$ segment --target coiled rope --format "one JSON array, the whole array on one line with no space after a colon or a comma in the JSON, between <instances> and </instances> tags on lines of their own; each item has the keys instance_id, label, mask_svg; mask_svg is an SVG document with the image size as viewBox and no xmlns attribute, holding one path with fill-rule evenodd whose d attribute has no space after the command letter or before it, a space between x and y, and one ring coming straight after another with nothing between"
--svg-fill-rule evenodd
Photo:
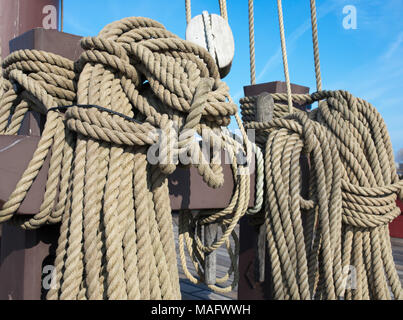
<instances>
[{"instance_id":1,"label":"coiled rope","mask_svg":"<svg viewBox=\"0 0 403 320\"><path fill-rule=\"evenodd\" d=\"M320 68L319 46L318 41L317 19L316 12L316 1L314 0L310 0L311 21L312 31L312 39L314 58L315 71L316 81L317 91L321 91L322 89L321 73Z\"/></svg>"},{"instance_id":2,"label":"coiled rope","mask_svg":"<svg viewBox=\"0 0 403 320\"><path fill-rule=\"evenodd\" d=\"M203 252L210 252L225 244L232 256L238 249L232 250L229 239L239 219L246 211L249 200L249 167L252 148L237 114L237 106L231 101L226 84L221 81L216 64L206 50L183 40L168 31L159 23L147 18L127 18L106 26L97 37L82 38L81 44L85 51L76 63L53 54L32 50L23 50L12 53L4 62L5 92L0 102L0 134L16 134L25 113L31 109L46 115L47 119L37 150L11 196L0 211L0 222L11 221L27 229L37 228L45 224L61 222L60 235L56 252L54 285L48 293L47 299L180 299L180 294L167 177L185 157L191 161L183 164L195 166L209 187L218 188L224 183L219 156L221 149L225 148L230 156L236 185L230 206L202 219L190 219L185 213L181 218L181 238L196 245L199 256L193 260L203 266ZM44 198L40 212L27 220L15 214L49 153L50 165ZM193 233L192 224L202 225L214 221L220 223L224 234L209 247L204 247L198 235ZM245 142L239 143L220 129L228 125L233 114L237 119ZM206 158L195 138L195 132L213 142L210 159ZM157 163L151 163L150 151L155 144L159 145ZM239 153L246 154L247 165L239 165L236 158ZM236 262L234 258L229 274L236 271ZM203 279L203 270L199 269L198 281ZM180 254L183 262L184 247L182 243Z\"/></svg>"},{"instance_id":3,"label":"coiled rope","mask_svg":"<svg viewBox=\"0 0 403 320\"><path fill-rule=\"evenodd\" d=\"M284 26L283 17L282 2L281 0L277 0L278 14L280 33L281 47L282 51L283 63L285 79L286 83L287 93L287 100L289 111L289 113L291 113L293 105L292 100L291 88L290 81L288 65L287 53L286 46Z\"/></svg>"},{"instance_id":4,"label":"coiled rope","mask_svg":"<svg viewBox=\"0 0 403 320\"><path fill-rule=\"evenodd\" d=\"M47 115L47 121L37 148L27 168L9 198L0 210L0 222L4 222L13 218L14 222L26 229L34 229L46 223L55 223L60 221L65 206L67 186L71 165L73 139L65 127L62 114L56 112L52 112ZM74 64L69 60L53 54L34 50L21 50L11 54L4 60L4 93L0 103L0 134L7 135L16 135L26 114L30 109L46 115L48 109L57 106L72 104L76 97L76 86ZM49 171L44 198L38 214L28 218L14 215L20 206L35 179L47 156L51 150Z\"/></svg>"},{"instance_id":5,"label":"coiled rope","mask_svg":"<svg viewBox=\"0 0 403 320\"><path fill-rule=\"evenodd\" d=\"M254 128L267 134L265 149L266 199L265 203L267 240L271 260L275 299L380 299L403 299L403 293L393 260L388 225L400 212L395 202L397 195L402 197L403 182L399 181L394 165L393 151L386 127L380 115L373 106L364 100L354 97L346 91L323 91L308 95L293 95L293 100L306 105L324 99L320 106L309 114L299 111L287 116L265 123L244 120L245 128ZM311 164L310 175L309 198L305 199L301 196L302 188L299 159L302 154L309 155ZM356 277L353 288L346 285L346 279L351 267L355 270ZM273 94L274 101L285 104L288 100L286 94Z\"/></svg>"},{"instance_id":6,"label":"coiled rope","mask_svg":"<svg viewBox=\"0 0 403 320\"><path fill-rule=\"evenodd\" d=\"M256 144L265 152L265 195L264 218L260 222L266 226L267 245L270 256L274 299L403 299L403 290L393 261L388 224L401 213L395 202L397 196L403 198L403 181L399 181L396 171L392 147L386 127L380 115L371 104L344 91L321 91L321 82L315 1L310 0L315 69L318 92L309 95L291 94L289 82L282 15L281 0L278 0L279 21L287 88L287 94L271 94L275 102L272 121L264 123L255 121L257 96L241 98L242 119L246 129L257 129ZM301 176L300 161L301 156L307 156L310 160L309 195L304 199ZM318 108L310 113L306 113L292 106L292 101L302 106L321 101Z\"/></svg>"},{"instance_id":7,"label":"coiled rope","mask_svg":"<svg viewBox=\"0 0 403 320\"><path fill-rule=\"evenodd\" d=\"M256 77L255 56L255 51L254 20L254 9L253 0L248 0L248 10L249 32L249 39L250 61L250 81L252 85L254 85L256 81Z\"/></svg>"}]
</instances>

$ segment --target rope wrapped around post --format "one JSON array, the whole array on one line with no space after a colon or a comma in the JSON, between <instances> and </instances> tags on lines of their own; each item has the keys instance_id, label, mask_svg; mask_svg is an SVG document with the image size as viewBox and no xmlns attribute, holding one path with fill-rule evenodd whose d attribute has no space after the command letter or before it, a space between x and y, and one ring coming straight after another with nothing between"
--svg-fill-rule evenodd
<instances>
[{"instance_id":1,"label":"rope wrapped around post","mask_svg":"<svg viewBox=\"0 0 403 320\"><path fill-rule=\"evenodd\" d=\"M268 247L270 255L275 299L403 299L402 287L393 261L388 224L401 213L395 202L396 198L403 196L403 181L399 180L395 169L393 152L388 132L381 116L371 104L344 91L321 91L308 95L293 95L293 100L303 105L323 100L317 109L307 113L294 108L294 112L288 116L286 111L288 98L286 94L271 94L275 102L274 119L269 123L254 122L254 96L241 99L244 128L254 128L260 132L257 143L264 148L266 193L264 222L266 226ZM299 158L303 154L308 155L310 160L310 175L309 198L302 198ZM352 270L353 282L347 281Z\"/></svg>"}]
</instances>

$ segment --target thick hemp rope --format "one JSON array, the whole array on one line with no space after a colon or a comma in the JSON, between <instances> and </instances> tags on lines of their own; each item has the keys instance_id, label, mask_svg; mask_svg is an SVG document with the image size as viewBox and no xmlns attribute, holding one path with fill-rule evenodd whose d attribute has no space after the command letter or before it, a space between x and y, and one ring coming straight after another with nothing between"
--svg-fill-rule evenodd
<instances>
[{"instance_id":1,"label":"thick hemp rope","mask_svg":"<svg viewBox=\"0 0 403 320\"><path fill-rule=\"evenodd\" d=\"M245 213L249 202L249 166L252 149L228 92L228 87L220 79L218 69L212 58L205 49L180 39L168 31L159 23L147 18L127 18L104 27L97 37L83 38L81 44L85 50L76 64L59 56L34 50L17 51L9 56L4 63L4 93L0 103L0 126L2 134L16 134L25 113L34 109L47 117L42 136L32 159L11 196L0 211L0 222L11 220L25 228L37 228L48 223L61 222L60 235L56 252L54 285L48 293L47 299L180 299L180 294L167 177L179 163L195 166L209 187L218 188L223 184L223 175L219 157L220 149L225 148L230 156L236 187L229 207L199 219L191 219L199 225L214 222L219 222L224 234L209 247L205 247L185 222L180 237L197 244L198 252L210 252L225 244L231 256L236 256L237 244L233 250L229 239L239 218ZM51 157L46 190L40 212L30 219L22 219L15 214L50 151ZM242 145L223 132L220 127L228 125L231 115L236 115L244 139ZM211 158L204 154L195 138L195 133L212 142ZM246 154L246 165L239 165L236 158L239 153ZM229 274L236 272L236 259L234 258ZM156 144L159 150L153 155L152 148ZM217 284L224 283L227 279L217 279ZM204 264L201 256L195 263ZM185 214L181 219L190 220Z\"/></svg>"},{"instance_id":2,"label":"thick hemp rope","mask_svg":"<svg viewBox=\"0 0 403 320\"><path fill-rule=\"evenodd\" d=\"M310 1L316 82L318 92L311 95L291 95L289 85L281 2L278 0L280 30L283 52L283 59L287 85L287 94L271 94L275 102L272 121L267 123L256 122L256 97L241 98L242 117L246 127L258 130L256 143L265 153L265 175L266 184L264 224L266 228L267 244L270 254L274 299L403 299L403 292L393 260L388 225L400 212L395 202L397 196L403 197L403 182L399 181L394 164L393 152L386 126L376 109L366 101L356 98L346 91L321 91L321 83L315 0ZM310 158L309 198L303 198L300 162L302 154ZM319 104L319 108L308 114L289 105L293 101L303 106L323 99L327 99Z\"/></svg>"},{"instance_id":3,"label":"thick hemp rope","mask_svg":"<svg viewBox=\"0 0 403 320\"><path fill-rule=\"evenodd\" d=\"M311 21L312 31L312 39L313 47L314 59L315 71L316 81L317 91L321 91L322 89L321 73L320 68L320 59L319 52L318 35L317 24L316 5L316 1L314 0L310 0Z\"/></svg>"},{"instance_id":4,"label":"thick hemp rope","mask_svg":"<svg viewBox=\"0 0 403 320\"><path fill-rule=\"evenodd\" d=\"M283 18L282 2L281 0L277 0L278 16L279 22L280 36L282 53L284 72L286 84L287 92L287 101L289 109L289 113L293 112L292 111L293 106L292 99L291 87L289 74L288 63L286 45L284 25Z\"/></svg>"},{"instance_id":5,"label":"thick hemp rope","mask_svg":"<svg viewBox=\"0 0 403 320\"><path fill-rule=\"evenodd\" d=\"M11 219L23 228L33 229L47 223L55 223L60 221L63 209L65 205L68 179L70 172L73 140L71 135L66 130L62 115L56 112L50 112L48 116L40 141L28 166L9 198L0 210L0 223ZM0 134L7 135L16 135L26 114L30 109L46 115L48 108L69 104L76 100L76 90L74 64L69 60L53 54L34 50L21 50L11 54L4 60L4 93L0 103ZM14 215L21 204L50 151L51 152L49 171L44 198L38 214L32 217L26 218Z\"/></svg>"},{"instance_id":6,"label":"thick hemp rope","mask_svg":"<svg viewBox=\"0 0 403 320\"><path fill-rule=\"evenodd\" d=\"M373 106L364 100L354 97L346 91L322 91L309 95L293 95L293 100L301 104L310 104L316 101L324 100L319 107L310 113L295 110L292 115L284 116L287 94L272 94L275 101L274 119L268 123L255 122L250 104L255 99L250 97L242 100L246 107L243 111L245 127L260 130L260 142L265 144L265 173L266 177L265 220L275 299L403 299L403 293L393 260L389 235L388 224L401 213L395 202L397 196L403 197L403 182L399 181L394 165L394 156L387 129L380 115ZM310 173L309 198L301 197L302 187L299 158L302 154L309 155L311 164ZM349 280L347 274L353 270L354 277Z\"/></svg>"},{"instance_id":7,"label":"thick hemp rope","mask_svg":"<svg viewBox=\"0 0 403 320\"><path fill-rule=\"evenodd\" d=\"M254 11L253 0L248 0L248 10L249 32L249 39L250 61L250 74L251 84L254 85L256 81L256 77L255 56L255 46L254 25Z\"/></svg>"}]
</instances>

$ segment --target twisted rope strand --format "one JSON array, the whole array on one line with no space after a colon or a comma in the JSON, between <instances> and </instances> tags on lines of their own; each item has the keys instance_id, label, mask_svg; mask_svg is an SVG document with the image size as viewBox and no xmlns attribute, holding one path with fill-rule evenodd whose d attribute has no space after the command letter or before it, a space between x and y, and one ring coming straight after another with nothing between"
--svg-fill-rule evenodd
<instances>
[{"instance_id":1,"label":"twisted rope strand","mask_svg":"<svg viewBox=\"0 0 403 320\"><path fill-rule=\"evenodd\" d=\"M316 1L314 0L310 0L311 19L312 31L313 50L314 54L315 73L316 79L316 83L317 91L321 91L322 89L321 73L320 68L319 46L318 41L317 21L316 12Z\"/></svg>"},{"instance_id":2,"label":"twisted rope strand","mask_svg":"<svg viewBox=\"0 0 403 320\"><path fill-rule=\"evenodd\" d=\"M289 75L288 64L286 47L285 36L283 17L282 3L281 0L277 0L278 14L280 32L280 36L282 52L284 71L286 83L287 91L287 100L289 111L291 114L293 105L292 100L291 87Z\"/></svg>"}]
</instances>

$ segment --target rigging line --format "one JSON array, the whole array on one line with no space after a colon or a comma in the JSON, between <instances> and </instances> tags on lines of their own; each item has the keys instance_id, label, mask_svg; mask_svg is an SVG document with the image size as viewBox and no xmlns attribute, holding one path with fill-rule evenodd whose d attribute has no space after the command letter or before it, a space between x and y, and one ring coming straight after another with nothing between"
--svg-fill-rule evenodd
<instances>
[{"instance_id":1,"label":"rigging line","mask_svg":"<svg viewBox=\"0 0 403 320\"><path fill-rule=\"evenodd\" d=\"M282 52L284 71L287 89L287 96L289 111L289 113L292 113L292 109L293 105L292 103L291 88L289 76L288 63L287 58L286 45L284 32L283 13L281 0L277 0L278 10L279 25L280 29L280 33Z\"/></svg>"},{"instance_id":2,"label":"rigging line","mask_svg":"<svg viewBox=\"0 0 403 320\"><path fill-rule=\"evenodd\" d=\"M188 25L191 19L191 1L189 0L185 0L185 4L186 16L186 21Z\"/></svg>"},{"instance_id":3,"label":"rigging line","mask_svg":"<svg viewBox=\"0 0 403 320\"><path fill-rule=\"evenodd\" d=\"M321 91L322 89L322 84L320 66L319 48L318 41L317 21L316 12L316 4L315 0L310 0L311 17L312 31L312 35L313 47L314 57L315 71L316 81L317 91Z\"/></svg>"},{"instance_id":4,"label":"rigging line","mask_svg":"<svg viewBox=\"0 0 403 320\"><path fill-rule=\"evenodd\" d=\"M251 83L253 86L256 82L255 58L255 50L254 29L254 13L253 0L248 0L248 7L249 27L249 39L250 59L250 73Z\"/></svg>"},{"instance_id":5,"label":"rigging line","mask_svg":"<svg viewBox=\"0 0 403 320\"><path fill-rule=\"evenodd\" d=\"M228 17L227 10L226 0L219 0L220 11L220 15L227 21L228 21Z\"/></svg>"}]
</instances>

